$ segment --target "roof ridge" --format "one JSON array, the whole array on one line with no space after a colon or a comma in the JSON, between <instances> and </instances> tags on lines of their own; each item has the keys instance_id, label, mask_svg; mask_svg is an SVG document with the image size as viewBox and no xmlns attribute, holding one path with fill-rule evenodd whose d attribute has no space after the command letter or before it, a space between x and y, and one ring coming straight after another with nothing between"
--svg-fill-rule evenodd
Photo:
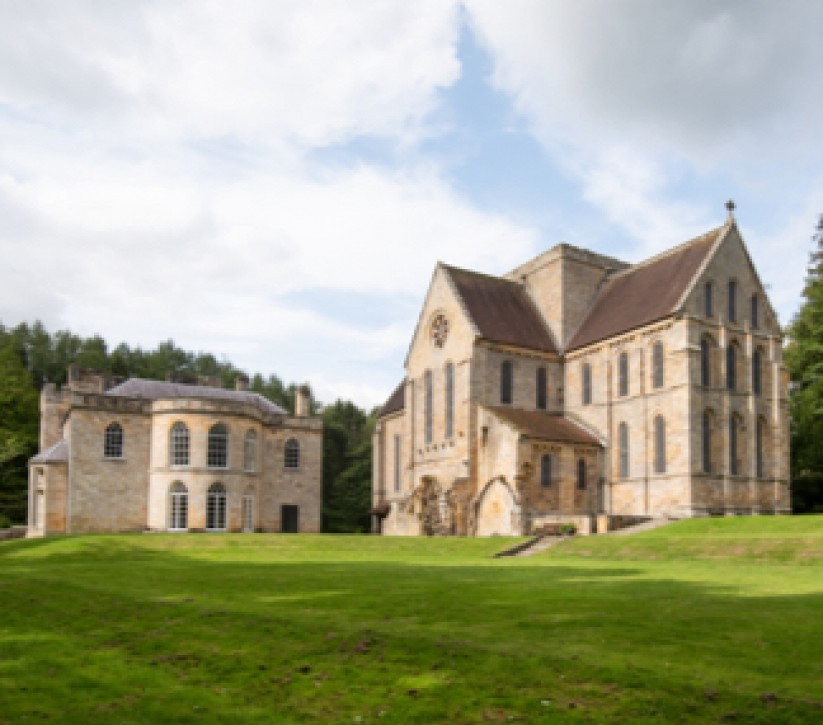
<instances>
[{"instance_id":1,"label":"roof ridge","mask_svg":"<svg viewBox=\"0 0 823 725\"><path fill-rule=\"evenodd\" d=\"M514 280L509 279L504 276L491 274L452 265L441 262L442 266L449 271L461 272L509 284L513 284L519 287L523 287L523 284Z\"/></svg>"}]
</instances>

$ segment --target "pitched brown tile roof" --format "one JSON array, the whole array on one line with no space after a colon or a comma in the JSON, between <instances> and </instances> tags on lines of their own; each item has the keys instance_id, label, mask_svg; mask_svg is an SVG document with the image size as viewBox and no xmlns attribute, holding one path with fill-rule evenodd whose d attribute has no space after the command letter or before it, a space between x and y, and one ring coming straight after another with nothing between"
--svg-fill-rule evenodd
<instances>
[{"instance_id":1,"label":"pitched brown tile roof","mask_svg":"<svg viewBox=\"0 0 823 725\"><path fill-rule=\"evenodd\" d=\"M511 424L527 437L555 442L584 444L602 446L598 438L580 426L561 415L543 412L514 409L495 406L489 406L489 410L499 418Z\"/></svg>"},{"instance_id":2,"label":"pitched brown tile roof","mask_svg":"<svg viewBox=\"0 0 823 725\"><path fill-rule=\"evenodd\" d=\"M31 458L31 463L43 463L68 462L69 447L67 439L62 440Z\"/></svg>"},{"instance_id":3,"label":"pitched brown tile roof","mask_svg":"<svg viewBox=\"0 0 823 725\"><path fill-rule=\"evenodd\" d=\"M582 321L567 343L566 350L574 350L662 319L675 312L675 306L693 279L710 250L721 234L728 228L724 225L690 241L671 251L649 261L635 266L614 276L603 285Z\"/></svg>"},{"instance_id":4,"label":"pitched brown tile roof","mask_svg":"<svg viewBox=\"0 0 823 725\"><path fill-rule=\"evenodd\" d=\"M383 417L390 414L403 410L405 406L405 380L403 380L389 397L383 406L378 417Z\"/></svg>"},{"instance_id":5,"label":"pitched brown tile roof","mask_svg":"<svg viewBox=\"0 0 823 725\"><path fill-rule=\"evenodd\" d=\"M288 415L285 410L257 393L246 391L237 391L205 386L132 378L108 390L105 395L153 400L160 399L195 398L237 402L250 404L255 406L263 412L278 415Z\"/></svg>"},{"instance_id":6,"label":"pitched brown tile roof","mask_svg":"<svg viewBox=\"0 0 823 725\"><path fill-rule=\"evenodd\" d=\"M453 282L472 320L483 338L489 341L548 352L558 352L545 323L533 302L521 285L512 281L450 266L443 265Z\"/></svg>"}]
</instances>

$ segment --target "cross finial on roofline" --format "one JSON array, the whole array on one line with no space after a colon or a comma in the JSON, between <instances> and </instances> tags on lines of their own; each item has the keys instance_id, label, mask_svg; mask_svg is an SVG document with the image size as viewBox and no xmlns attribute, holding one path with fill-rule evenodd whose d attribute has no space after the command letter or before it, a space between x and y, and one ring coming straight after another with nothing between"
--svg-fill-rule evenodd
<instances>
[{"instance_id":1,"label":"cross finial on roofline","mask_svg":"<svg viewBox=\"0 0 823 725\"><path fill-rule=\"evenodd\" d=\"M730 221L734 219L734 213L735 205L734 201L730 199L726 203L725 205L728 211L728 220Z\"/></svg>"}]
</instances>

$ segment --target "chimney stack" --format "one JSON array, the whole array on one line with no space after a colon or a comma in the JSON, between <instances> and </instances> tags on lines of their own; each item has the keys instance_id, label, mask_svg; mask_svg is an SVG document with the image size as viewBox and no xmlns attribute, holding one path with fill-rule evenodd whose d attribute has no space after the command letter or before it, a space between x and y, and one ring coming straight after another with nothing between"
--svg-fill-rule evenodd
<instances>
[{"instance_id":1,"label":"chimney stack","mask_svg":"<svg viewBox=\"0 0 823 725\"><path fill-rule=\"evenodd\" d=\"M311 415L311 391L307 383L302 385L298 386L295 392L295 415L298 417L307 417Z\"/></svg>"},{"instance_id":2,"label":"chimney stack","mask_svg":"<svg viewBox=\"0 0 823 725\"><path fill-rule=\"evenodd\" d=\"M249 379L245 374L239 373L235 379L235 390L243 392L248 391Z\"/></svg>"}]
</instances>

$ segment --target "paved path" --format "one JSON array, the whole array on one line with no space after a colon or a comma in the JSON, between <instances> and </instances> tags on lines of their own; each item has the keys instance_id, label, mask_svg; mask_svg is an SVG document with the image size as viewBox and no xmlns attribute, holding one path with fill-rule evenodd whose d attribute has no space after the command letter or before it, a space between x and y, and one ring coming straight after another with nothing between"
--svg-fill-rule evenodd
<instances>
[{"instance_id":1,"label":"paved path","mask_svg":"<svg viewBox=\"0 0 823 725\"><path fill-rule=\"evenodd\" d=\"M654 518L649 521L620 529L607 532L610 535L629 535L654 529L674 523L675 519L661 518Z\"/></svg>"},{"instance_id":2,"label":"paved path","mask_svg":"<svg viewBox=\"0 0 823 725\"><path fill-rule=\"evenodd\" d=\"M566 536L545 536L534 541L529 547L522 550L515 554L513 556L522 557L531 556L558 544L570 537Z\"/></svg>"}]
</instances>

